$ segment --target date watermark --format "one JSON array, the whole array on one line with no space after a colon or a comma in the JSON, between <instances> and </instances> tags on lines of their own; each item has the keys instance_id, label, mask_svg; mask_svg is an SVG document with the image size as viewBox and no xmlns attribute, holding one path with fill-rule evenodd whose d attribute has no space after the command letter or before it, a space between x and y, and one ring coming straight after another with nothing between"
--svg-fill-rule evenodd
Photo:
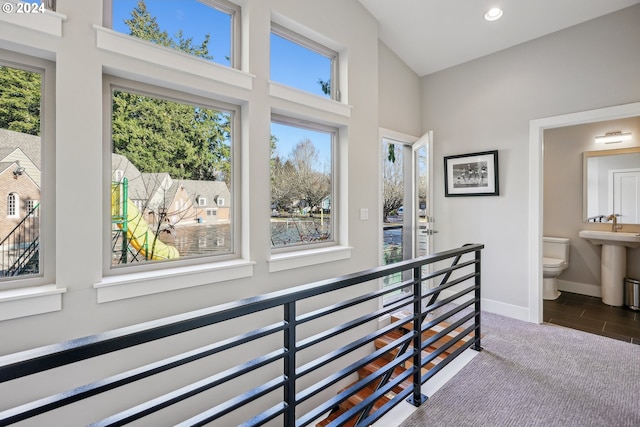
<instances>
[{"instance_id":1,"label":"date watermark","mask_svg":"<svg viewBox=\"0 0 640 427\"><path fill-rule=\"evenodd\" d=\"M8 2L4 2L1 7L3 13L10 14L14 13L17 14L31 14L44 13L45 9L44 3L40 3L32 2L34 3L22 2L14 3Z\"/></svg>"}]
</instances>

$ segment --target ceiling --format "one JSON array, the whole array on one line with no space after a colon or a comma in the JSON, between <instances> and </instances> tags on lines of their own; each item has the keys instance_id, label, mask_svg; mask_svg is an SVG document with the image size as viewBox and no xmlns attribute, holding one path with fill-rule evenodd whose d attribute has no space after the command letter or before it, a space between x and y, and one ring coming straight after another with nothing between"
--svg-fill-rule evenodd
<instances>
[{"instance_id":1,"label":"ceiling","mask_svg":"<svg viewBox=\"0 0 640 427\"><path fill-rule=\"evenodd\" d=\"M358 0L378 20L380 39L420 76L426 75L493 53L638 3L640 0L392 0ZM501 7L504 12L503 18L493 22L483 20L484 13L492 7Z\"/></svg>"}]
</instances>

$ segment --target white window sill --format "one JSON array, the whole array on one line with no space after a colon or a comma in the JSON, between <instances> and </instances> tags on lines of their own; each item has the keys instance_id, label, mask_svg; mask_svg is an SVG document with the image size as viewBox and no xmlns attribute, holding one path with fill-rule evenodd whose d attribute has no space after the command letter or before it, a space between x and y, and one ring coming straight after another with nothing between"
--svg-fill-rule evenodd
<instances>
[{"instance_id":1,"label":"white window sill","mask_svg":"<svg viewBox=\"0 0 640 427\"><path fill-rule=\"evenodd\" d=\"M56 311L62 310L62 294L66 292L66 288L57 288L56 285L45 285L0 291L0 321L24 317Z\"/></svg>"},{"instance_id":2,"label":"white window sill","mask_svg":"<svg viewBox=\"0 0 640 427\"><path fill-rule=\"evenodd\" d=\"M31 30L58 37L62 37L62 22L68 18L62 14L47 10L43 13L17 13L19 1L11 0L5 0L2 2L5 8L11 8L11 13L8 13L8 9L0 12L0 22L5 22Z\"/></svg>"},{"instance_id":3,"label":"white window sill","mask_svg":"<svg viewBox=\"0 0 640 427\"><path fill-rule=\"evenodd\" d=\"M234 87L248 90L252 89L254 76L236 69L218 64L144 40L95 25L97 48L120 55L144 61L161 67L188 73L227 84Z\"/></svg>"},{"instance_id":4,"label":"white window sill","mask_svg":"<svg viewBox=\"0 0 640 427\"><path fill-rule=\"evenodd\" d=\"M313 94L294 88L273 82L269 82L269 92L272 97L286 101L305 108L311 107L313 109L327 112L343 118L350 118L352 107L349 105ZM275 110L281 110L286 114L292 112L284 105L279 108L274 104Z\"/></svg>"},{"instance_id":5,"label":"white window sill","mask_svg":"<svg viewBox=\"0 0 640 427\"><path fill-rule=\"evenodd\" d=\"M212 264L180 267L104 277L100 283L94 284L97 294L98 303L102 303L147 295L182 289L252 276L255 262L244 260L234 260Z\"/></svg>"},{"instance_id":6,"label":"white window sill","mask_svg":"<svg viewBox=\"0 0 640 427\"><path fill-rule=\"evenodd\" d=\"M275 254L272 255L269 261L269 272L275 272L311 266L314 265L348 259L351 257L352 248L344 246L332 246L324 248L297 251Z\"/></svg>"}]
</instances>

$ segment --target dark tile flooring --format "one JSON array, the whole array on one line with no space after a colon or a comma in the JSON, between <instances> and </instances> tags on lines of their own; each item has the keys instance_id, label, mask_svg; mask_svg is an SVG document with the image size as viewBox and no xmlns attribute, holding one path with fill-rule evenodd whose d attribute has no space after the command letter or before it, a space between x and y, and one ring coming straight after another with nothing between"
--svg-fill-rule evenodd
<instances>
[{"instance_id":1,"label":"dark tile flooring","mask_svg":"<svg viewBox=\"0 0 640 427\"><path fill-rule=\"evenodd\" d=\"M599 335L640 345L640 311L634 311L625 306L619 307L614 307L603 304L600 298L566 292L563 292L557 300L543 300L543 321Z\"/></svg>"}]
</instances>

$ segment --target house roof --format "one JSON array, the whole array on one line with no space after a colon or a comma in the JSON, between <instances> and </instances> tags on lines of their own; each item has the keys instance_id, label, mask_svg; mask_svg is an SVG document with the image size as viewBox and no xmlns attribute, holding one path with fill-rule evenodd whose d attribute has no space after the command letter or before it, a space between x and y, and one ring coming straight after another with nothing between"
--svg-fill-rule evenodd
<instances>
[{"instance_id":1,"label":"house roof","mask_svg":"<svg viewBox=\"0 0 640 427\"><path fill-rule=\"evenodd\" d=\"M206 205L201 207L216 207L221 206L217 203L220 198L224 199L224 203L222 206L229 207L230 203L230 192L225 182L223 181L210 181L188 180L181 180L177 181L177 186L183 186L188 193L194 200L197 205L197 197L206 198Z\"/></svg>"},{"instance_id":2,"label":"house roof","mask_svg":"<svg viewBox=\"0 0 640 427\"><path fill-rule=\"evenodd\" d=\"M29 158L37 168L41 170L41 137L4 129L0 129L0 159L3 159L12 153L18 148Z\"/></svg>"}]
</instances>

